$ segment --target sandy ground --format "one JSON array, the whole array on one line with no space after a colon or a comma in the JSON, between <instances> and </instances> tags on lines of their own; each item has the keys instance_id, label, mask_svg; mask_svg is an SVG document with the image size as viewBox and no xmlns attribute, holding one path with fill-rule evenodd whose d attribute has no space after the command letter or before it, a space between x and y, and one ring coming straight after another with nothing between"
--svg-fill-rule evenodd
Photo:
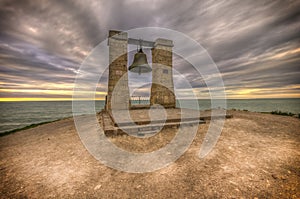
<instances>
[{"instance_id":1,"label":"sandy ground","mask_svg":"<svg viewBox=\"0 0 300 199\"><path fill-rule=\"evenodd\" d=\"M75 130L73 119L65 119L8 135L0 138L0 198L7 198L156 198L300 198L300 120L296 118L266 114L235 111L231 111L233 119L227 119L221 136L214 150L204 159L198 159L198 152L209 124L200 125L197 136L188 151L170 166L151 173L134 174L118 171L107 167L92 157L83 146ZM166 144L174 135L174 130L168 129L165 133L142 141L140 139L123 136L111 138L113 142L127 150L136 151L145 151L154 150Z\"/></svg>"}]
</instances>

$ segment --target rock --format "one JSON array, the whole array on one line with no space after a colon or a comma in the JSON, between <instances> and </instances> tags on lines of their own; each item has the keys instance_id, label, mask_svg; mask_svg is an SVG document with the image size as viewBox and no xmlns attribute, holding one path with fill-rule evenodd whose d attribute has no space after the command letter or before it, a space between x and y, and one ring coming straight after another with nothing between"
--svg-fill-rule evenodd
<instances>
[{"instance_id":1,"label":"rock","mask_svg":"<svg viewBox=\"0 0 300 199\"><path fill-rule=\"evenodd\" d=\"M270 175L276 180L277 178L278 180L278 176L275 174Z\"/></svg>"},{"instance_id":2,"label":"rock","mask_svg":"<svg viewBox=\"0 0 300 199\"><path fill-rule=\"evenodd\" d=\"M142 185L138 185L137 187L136 185L136 188L140 188L141 186Z\"/></svg>"},{"instance_id":3,"label":"rock","mask_svg":"<svg viewBox=\"0 0 300 199\"><path fill-rule=\"evenodd\" d=\"M287 180L287 178L288 177L284 176L279 177L282 179L280 180Z\"/></svg>"},{"instance_id":4,"label":"rock","mask_svg":"<svg viewBox=\"0 0 300 199\"><path fill-rule=\"evenodd\" d=\"M96 186L95 185L94 190L96 190L100 189L102 185L100 184Z\"/></svg>"}]
</instances>

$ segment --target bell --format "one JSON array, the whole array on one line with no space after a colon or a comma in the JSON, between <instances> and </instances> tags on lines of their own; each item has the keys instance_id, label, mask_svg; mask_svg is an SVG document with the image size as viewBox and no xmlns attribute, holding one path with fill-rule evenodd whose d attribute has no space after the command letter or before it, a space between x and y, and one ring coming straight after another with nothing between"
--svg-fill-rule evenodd
<instances>
[{"instance_id":1,"label":"bell","mask_svg":"<svg viewBox=\"0 0 300 199\"><path fill-rule=\"evenodd\" d=\"M132 64L129 67L129 71L141 74L142 73L147 73L152 71L152 70L147 61L147 59L146 55L142 50L142 48L140 48L140 50L134 55L134 59Z\"/></svg>"}]
</instances>

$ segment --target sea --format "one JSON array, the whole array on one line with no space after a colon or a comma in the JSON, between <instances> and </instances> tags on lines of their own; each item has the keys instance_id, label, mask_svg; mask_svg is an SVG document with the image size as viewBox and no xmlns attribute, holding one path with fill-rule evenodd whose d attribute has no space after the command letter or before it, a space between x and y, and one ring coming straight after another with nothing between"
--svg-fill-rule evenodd
<instances>
[{"instance_id":1,"label":"sea","mask_svg":"<svg viewBox=\"0 0 300 199\"><path fill-rule=\"evenodd\" d=\"M73 114L71 101L33 101L31 102L0 102L0 133L22 128L34 124L53 121L64 118L71 117L75 114L77 115L83 113L83 110L89 109L88 113L92 111L99 112L104 108L105 101L97 101L81 103L78 103L76 111ZM227 99L227 110L231 109L252 111L253 112L268 112L275 111L290 112L296 114L300 114L300 98L292 99ZM208 99L198 100L199 107L195 107L200 110L207 110L211 108L211 101ZM188 100L180 107L190 108ZM176 106L179 106L178 101Z\"/></svg>"}]
</instances>

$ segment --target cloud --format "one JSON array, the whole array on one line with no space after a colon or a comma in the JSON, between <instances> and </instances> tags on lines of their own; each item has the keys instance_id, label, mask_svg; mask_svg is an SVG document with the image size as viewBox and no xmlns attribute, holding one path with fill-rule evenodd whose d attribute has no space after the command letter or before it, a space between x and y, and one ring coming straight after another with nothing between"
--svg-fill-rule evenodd
<instances>
[{"instance_id":1,"label":"cloud","mask_svg":"<svg viewBox=\"0 0 300 199\"><path fill-rule=\"evenodd\" d=\"M299 44L300 14L299 10L300 2L296 1L285 2L281 1L182 1L178 0L170 1L152 0L148 1L136 0L97 1L91 0L86 1L72 0L61 1L57 0L50 1L44 0L37 1L31 0L0 0L0 82L1 96L10 96L13 92L4 92L3 89L56 89L64 87L70 90L82 61L97 44L105 39L110 29L126 30L139 27L155 26L168 28L183 32L201 44L208 52L218 66L229 94L236 97L242 95L241 88L256 89L255 96L259 95L263 98L264 92L269 89L294 96L298 93L298 89L290 89L300 84L299 79ZM184 75L191 83L193 87L201 90L206 87L205 81L187 62L174 57L174 68ZM145 80L149 82L152 78L140 79L131 76L131 86L135 87ZM105 91L107 77L103 77L99 84L99 89ZM27 94L20 92L17 96L39 96L35 92ZM176 86L180 89L180 78L175 76ZM92 75L97 67L93 67L85 75ZM146 93L144 87L141 92Z\"/></svg>"}]
</instances>

